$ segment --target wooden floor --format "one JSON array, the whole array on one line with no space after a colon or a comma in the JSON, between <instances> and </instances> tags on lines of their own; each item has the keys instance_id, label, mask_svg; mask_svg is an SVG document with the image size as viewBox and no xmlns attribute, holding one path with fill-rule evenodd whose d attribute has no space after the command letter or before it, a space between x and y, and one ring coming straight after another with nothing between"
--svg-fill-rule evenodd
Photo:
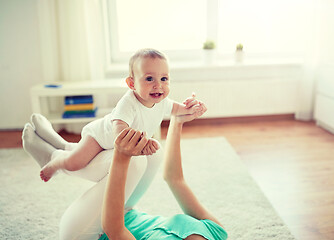
<instances>
[{"instance_id":1,"label":"wooden floor","mask_svg":"<svg viewBox=\"0 0 334 240\"><path fill-rule=\"evenodd\" d=\"M249 169L251 174L281 217L298 240L327 240L334 239L334 135L316 126L314 122L304 122L296 121L291 118L284 118L275 122L271 119L242 121L235 122L231 121L205 122L198 122L184 127L183 138L213 137L224 136L231 144ZM20 132L0 132L0 147L21 147ZM63 132L62 135L69 140L78 140L79 136L70 135ZM166 136L167 127L162 127L162 138Z\"/></svg>"}]
</instances>

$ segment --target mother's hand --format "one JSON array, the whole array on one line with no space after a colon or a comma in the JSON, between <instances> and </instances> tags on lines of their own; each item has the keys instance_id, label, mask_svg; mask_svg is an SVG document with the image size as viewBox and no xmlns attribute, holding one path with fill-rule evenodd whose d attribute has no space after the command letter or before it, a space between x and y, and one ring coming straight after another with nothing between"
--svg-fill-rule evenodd
<instances>
[{"instance_id":1,"label":"mother's hand","mask_svg":"<svg viewBox=\"0 0 334 240\"><path fill-rule=\"evenodd\" d=\"M118 136L115 141L115 149L119 152L128 156L135 156L142 155L142 151L146 144L147 144L148 140L146 137L146 134L131 128L125 128Z\"/></svg>"}]
</instances>

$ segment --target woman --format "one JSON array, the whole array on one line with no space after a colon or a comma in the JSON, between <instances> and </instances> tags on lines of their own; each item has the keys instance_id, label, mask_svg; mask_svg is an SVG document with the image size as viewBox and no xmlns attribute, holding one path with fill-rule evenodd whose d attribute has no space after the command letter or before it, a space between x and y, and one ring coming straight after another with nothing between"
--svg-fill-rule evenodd
<instances>
[{"instance_id":1,"label":"woman","mask_svg":"<svg viewBox=\"0 0 334 240\"><path fill-rule=\"evenodd\" d=\"M78 239L83 240L91 240L100 238L101 233L105 232L101 239L110 237L114 240L119 239L162 239L159 235L165 232L173 235L168 235L169 239L178 239L182 238L193 239L204 239L226 239L227 235L217 220L203 208L184 181L181 164L180 145L180 137L183 123L190 121L202 115L207 110L203 103L202 111L192 115L185 115L181 117L172 118L167 137L165 161L165 170L164 177L182 208L187 215L178 215L168 219L160 217L154 217L132 210L151 183L160 164L156 160L139 156L148 139L141 137L141 133L128 129L119 136L117 142L117 149L113 151L103 151L91 161L87 167L76 172L67 172L68 174L78 176L96 183L80 197L70 205L63 215L59 227L59 239L66 240ZM23 147L38 163L42 168L46 163L41 157L50 155L60 147L64 141L52 128L51 124L45 119L44 132L51 135L54 141L51 143L40 136L36 131L36 121L32 121L33 125L28 122L23 131ZM112 156L114 156L110 174L108 174ZM217 236L208 236L207 230ZM154 154L162 154L161 148ZM195 219L208 219L201 222ZM100 224L102 218L103 230ZM71 144L65 141L66 145Z\"/></svg>"},{"instance_id":2,"label":"woman","mask_svg":"<svg viewBox=\"0 0 334 240\"><path fill-rule=\"evenodd\" d=\"M180 146L180 140L183 123L192 120L197 116L186 115L181 117L172 117L167 135L165 155L164 177L180 206L185 214L167 218L156 216L150 216L132 209L124 215L124 204L125 186L131 157L139 155L148 140L141 137L143 133L129 128L123 130L117 138L115 142L115 147L113 160L107 182L103 204L102 215L102 226L105 233L101 236L100 240L110 239L114 240L119 239L123 240L136 239L185 239L189 240L210 239L214 240L223 239L227 239L227 234L218 220L204 208L195 196L185 181L183 176Z\"/></svg>"}]
</instances>

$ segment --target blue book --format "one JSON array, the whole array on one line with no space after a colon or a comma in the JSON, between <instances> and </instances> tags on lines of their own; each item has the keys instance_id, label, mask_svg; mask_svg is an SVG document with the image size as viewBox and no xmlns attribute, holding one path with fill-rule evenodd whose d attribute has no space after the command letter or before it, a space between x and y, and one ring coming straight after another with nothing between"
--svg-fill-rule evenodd
<instances>
[{"instance_id":1,"label":"blue book","mask_svg":"<svg viewBox=\"0 0 334 240\"><path fill-rule=\"evenodd\" d=\"M83 118L96 117L96 113L97 109L96 107L94 110L90 111L65 111L62 116L62 118Z\"/></svg>"},{"instance_id":2,"label":"blue book","mask_svg":"<svg viewBox=\"0 0 334 240\"><path fill-rule=\"evenodd\" d=\"M80 96L66 96L65 99L65 105L82 104L86 104L93 103L93 96L91 95L82 95Z\"/></svg>"}]
</instances>

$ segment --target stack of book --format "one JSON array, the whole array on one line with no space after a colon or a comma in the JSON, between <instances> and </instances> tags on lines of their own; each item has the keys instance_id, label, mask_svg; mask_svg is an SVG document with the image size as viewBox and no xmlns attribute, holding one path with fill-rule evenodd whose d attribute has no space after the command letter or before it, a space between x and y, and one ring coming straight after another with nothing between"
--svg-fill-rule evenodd
<instances>
[{"instance_id":1,"label":"stack of book","mask_svg":"<svg viewBox=\"0 0 334 240\"><path fill-rule=\"evenodd\" d=\"M95 117L97 108L94 108L94 104L93 97L92 95L83 95L81 96L66 96L64 100L65 105L64 108L63 118L78 118Z\"/></svg>"}]
</instances>

